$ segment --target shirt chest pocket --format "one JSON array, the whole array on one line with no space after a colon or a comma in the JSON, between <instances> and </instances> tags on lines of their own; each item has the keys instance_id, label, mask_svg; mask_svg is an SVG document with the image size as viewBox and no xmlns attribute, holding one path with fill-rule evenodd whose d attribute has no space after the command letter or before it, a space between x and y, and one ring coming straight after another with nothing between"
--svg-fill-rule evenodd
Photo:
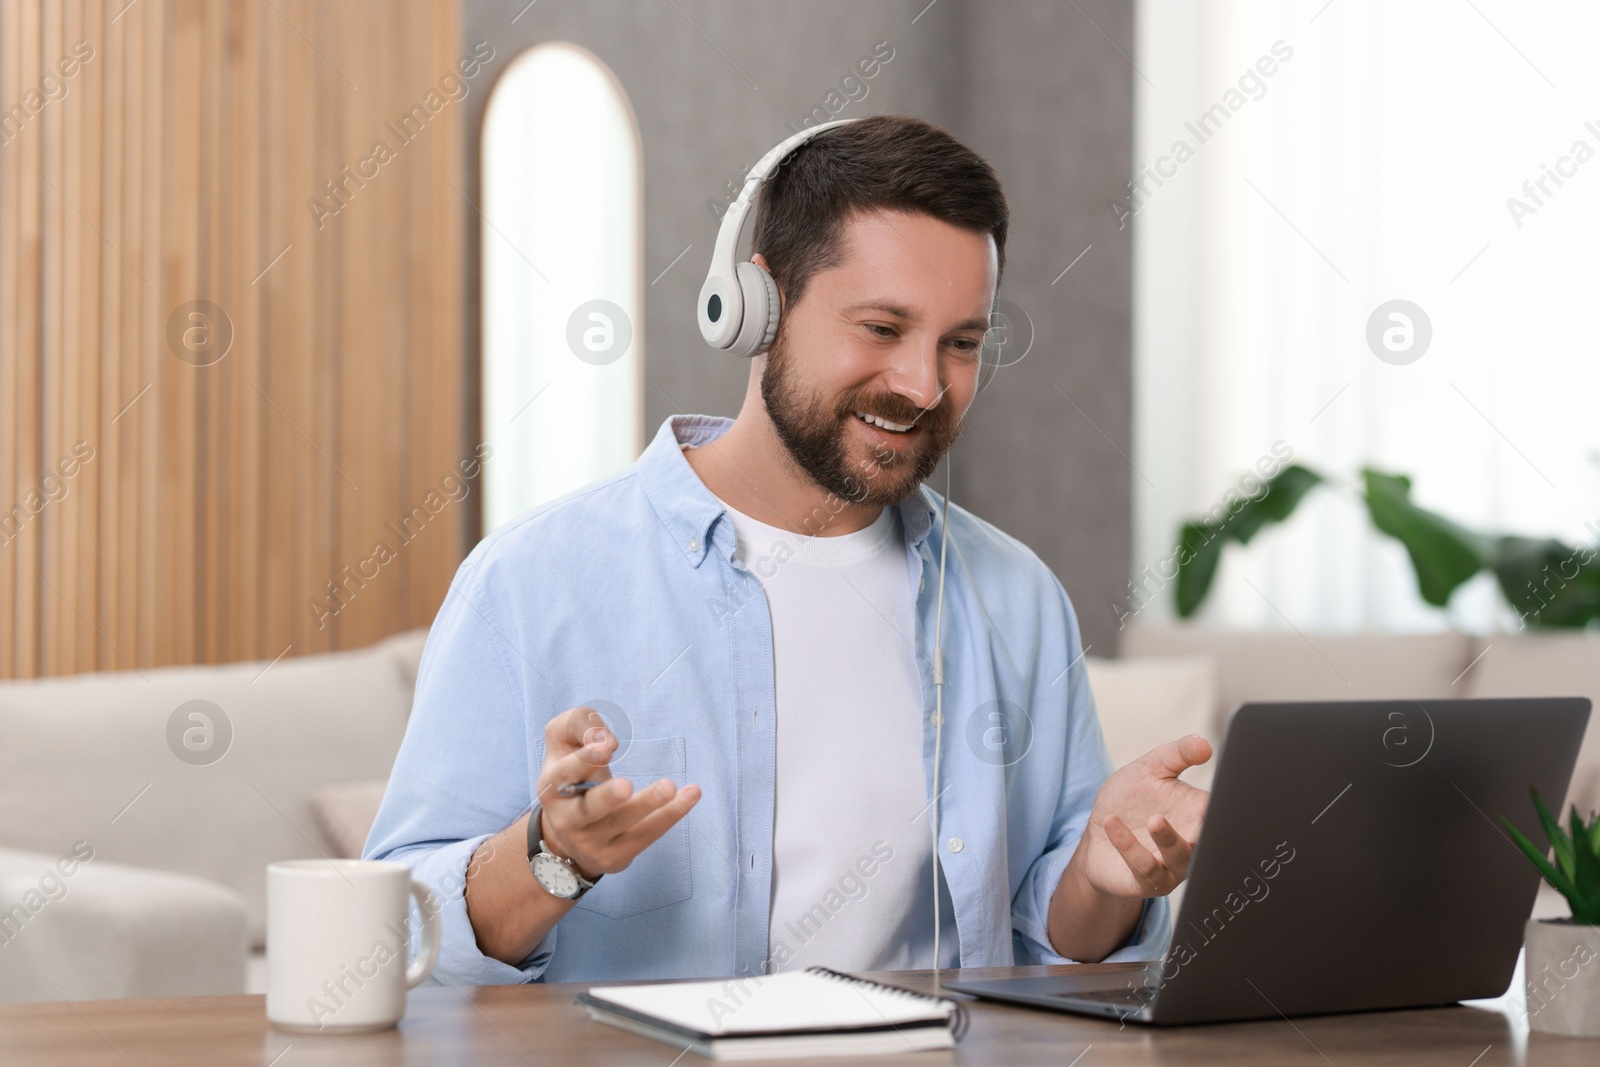
<instances>
[{"instance_id":1,"label":"shirt chest pocket","mask_svg":"<svg viewBox=\"0 0 1600 1067\"><path fill-rule=\"evenodd\" d=\"M690 836L694 831L682 819L663 836L645 848L624 871L604 875L592 889L573 906L618 920L687 899L691 895ZM630 779L637 791L663 778L669 778L680 788L686 785L686 742L684 738L634 738L610 764L613 777Z\"/></svg>"}]
</instances>

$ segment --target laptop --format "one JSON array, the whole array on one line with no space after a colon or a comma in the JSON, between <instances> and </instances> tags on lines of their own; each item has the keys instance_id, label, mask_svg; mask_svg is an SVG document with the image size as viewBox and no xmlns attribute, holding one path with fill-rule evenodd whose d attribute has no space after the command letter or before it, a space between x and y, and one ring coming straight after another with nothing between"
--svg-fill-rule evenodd
<instances>
[{"instance_id":1,"label":"laptop","mask_svg":"<svg viewBox=\"0 0 1600 1067\"><path fill-rule=\"evenodd\" d=\"M1545 840L1529 792L1533 786L1554 814L1566 793L1591 709L1589 699L1571 698L1242 703L1230 715L1208 809L1165 959L1136 971L944 983L946 988L996 1000L1157 1026L1444 1005L1502 995L1510 984L1541 877L1502 831L1502 814L1539 844Z\"/></svg>"}]
</instances>

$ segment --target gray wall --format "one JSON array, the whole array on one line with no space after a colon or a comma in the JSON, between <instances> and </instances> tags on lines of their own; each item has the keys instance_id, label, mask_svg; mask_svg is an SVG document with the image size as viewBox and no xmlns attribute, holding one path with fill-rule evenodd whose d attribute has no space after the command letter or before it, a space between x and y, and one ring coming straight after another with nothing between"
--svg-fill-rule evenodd
<instances>
[{"instance_id":1,"label":"gray wall","mask_svg":"<svg viewBox=\"0 0 1600 1067\"><path fill-rule=\"evenodd\" d=\"M1120 0L1077 0L1077 5L1039 0L915 0L909 2L669 0L643 2L463 0L463 48L485 39L495 48L491 79L525 48L555 38L589 48L610 66L629 94L640 125L645 171L645 269L648 282L691 242L695 248L646 291L646 437L674 410L734 415L742 399L747 364L714 355L699 338L692 312L718 222L707 204L802 119L878 41L889 41L895 55L839 117L902 111L942 125L991 161L1003 180L1014 218L1001 297L1020 307L1032 324L1033 343L1025 358L1001 371L972 408L966 432L952 455L953 499L1030 545L1058 575L1077 607L1086 640L1099 655L1114 651L1117 627L1106 605L1124 591L1131 550L1130 244L1107 205L1126 179L1132 150L1132 45L1132 5ZM468 365L477 367L479 217L465 204ZM475 200L478 186L478 135L488 92L474 91L467 99L466 177ZM1060 272L1090 244L1092 249L1053 285ZM467 424L475 434L478 420L473 405Z\"/></svg>"}]
</instances>

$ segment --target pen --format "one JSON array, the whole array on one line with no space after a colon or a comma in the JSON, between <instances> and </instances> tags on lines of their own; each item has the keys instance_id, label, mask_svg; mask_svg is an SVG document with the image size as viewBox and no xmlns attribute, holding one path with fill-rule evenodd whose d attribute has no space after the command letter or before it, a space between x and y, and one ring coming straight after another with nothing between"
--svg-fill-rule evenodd
<instances>
[{"instance_id":1,"label":"pen","mask_svg":"<svg viewBox=\"0 0 1600 1067\"><path fill-rule=\"evenodd\" d=\"M605 781L592 780L573 783L564 783L556 788L557 796L570 797L581 795L598 786L602 785Z\"/></svg>"}]
</instances>

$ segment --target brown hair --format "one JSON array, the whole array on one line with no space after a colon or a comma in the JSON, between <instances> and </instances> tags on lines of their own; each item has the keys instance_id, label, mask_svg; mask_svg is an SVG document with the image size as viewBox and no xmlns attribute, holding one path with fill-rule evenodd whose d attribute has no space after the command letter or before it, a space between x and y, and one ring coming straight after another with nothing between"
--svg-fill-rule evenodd
<instances>
[{"instance_id":1,"label":"brown hair","mask_svg":"<svg viewBox=\"0 0 1600 1067\"><path fill-rule=\"evenodd\" d=\"M791 152L763 185L754 220L752 250L763 255L787 304L799 301L812 274L841 262L843 222L857 211L888 210L924 214L963 229L992 235L997 249L999 273L1003 274L1009 213L999 179L987 162L944 130L919 119L902 115L875 115L825 132Z\"/></svg>"}]
</instances>

